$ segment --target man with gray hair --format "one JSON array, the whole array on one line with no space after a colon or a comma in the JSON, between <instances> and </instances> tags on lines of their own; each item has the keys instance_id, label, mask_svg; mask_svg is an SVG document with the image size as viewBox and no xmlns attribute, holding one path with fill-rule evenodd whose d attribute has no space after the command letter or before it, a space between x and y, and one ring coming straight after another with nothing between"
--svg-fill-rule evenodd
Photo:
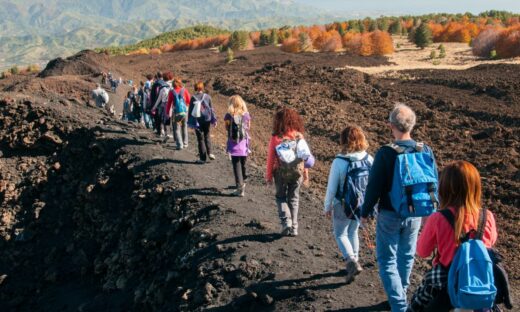
<instances>
[{"instance_id":1,"label":"man with gray hair","mask_svg":"<svg viewBox=\"0 0 520 312\"><path fill-rule=\"evenodd\" d=\"M399 154L420 152L427 153L428 159L431 155L433 176L437 179L437 169L432 150L427 146L412 139L411 134L416 122L416 116L411 108L403 104L397 104L390 114L389 119L389 126L395 140L392 144L381 147L376 154L370 174L365 197L361 212L362 223L366 223L367 218L375 214L375 207L378 203L376 238L376 251L380 277L389 301L392 312L405 312L408 306L407 301L407 291L411 272L413 267L418 233L421 225L421 217L404 217L400 212L400 207L393 207L390 194L394 179L394 167ZM412 209L411 194L408 203Z\"/></svg>"}]
</instances>

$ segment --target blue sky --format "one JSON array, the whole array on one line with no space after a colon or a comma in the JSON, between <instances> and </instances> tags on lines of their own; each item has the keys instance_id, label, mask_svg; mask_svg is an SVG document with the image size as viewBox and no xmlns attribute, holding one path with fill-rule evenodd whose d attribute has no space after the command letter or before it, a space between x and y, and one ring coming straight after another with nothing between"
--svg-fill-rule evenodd
<instances>
[{"instance_id":1,"label":"blue sky","mask_svg":"<svg viewBox=\"0 0 520 312\"><path fill-rule=\"evenodd\" d=\"M479 13L490 9L511 11L520 13L520 0L295 0L296 2L310 5L326 9L365 13L370 12L387 15L398 14L405 14L409 13L414 14L439 12L454 13L461 13L466 12Z\"/></svg>"}]
</instances>

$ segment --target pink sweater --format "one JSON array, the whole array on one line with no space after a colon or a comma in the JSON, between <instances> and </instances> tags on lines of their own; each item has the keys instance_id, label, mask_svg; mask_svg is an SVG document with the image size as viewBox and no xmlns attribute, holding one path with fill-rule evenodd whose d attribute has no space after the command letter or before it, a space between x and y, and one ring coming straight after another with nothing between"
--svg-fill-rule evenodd
<instances>
[{"instance_id":1,"label":"pink sweater","mask_svg":"<svg viewBox=\"0 0 520 312\"><path fill-rule=\"evenodd\" d=\"M418 240L417 253L420 257L425 258L429 257L437 249L437 253L433 262L434 266L438 264L448 267L451 263L455 254L457 247L454 236L454 230L444 216L440 212L436 212L429 217L422 231ZM489 248L495 244L498 237L494 216L488 209L487 214L487 221L484 232L483 239L484 244ZM462 233L466 233L473 229L477 230L478 224L478 220L474 220L470 216L466 216L466 223ZM452 212L455 216L454 208L449 208Z\"/></svg>"}]
</instances>

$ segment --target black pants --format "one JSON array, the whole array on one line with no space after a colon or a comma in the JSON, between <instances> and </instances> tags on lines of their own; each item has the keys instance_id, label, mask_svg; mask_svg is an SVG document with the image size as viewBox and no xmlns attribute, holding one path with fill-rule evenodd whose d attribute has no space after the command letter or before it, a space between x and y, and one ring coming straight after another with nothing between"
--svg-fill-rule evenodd
<instances>
[{"instance_id":1,"label":"black pants","mask_svg":"<svg viewBox=\"0 0 520 312\"><path fill-rule=\"evenodd\" d=\"M162 115L159 113L159 109L158 109L153 117L154 123L154 129L159 136L161 133Z\"/></svg>"},{"instance_id":2,"label":"black pants","mask_svg":"<svg viewBox=\"0 0 520 312\"><path fill-rule=\"evenodd\" d=\"M208 157L211 152L211 143L210 132L211 124L208 122L199 122L199 126L200 127L195 130L197 138L198 143L199 155L201 161L206 161Z\"/></svg>"},{"instance_id":3,"label":"black pants","mask_svg":"<svg viewBox=\"0 0 520 312\"><path fill-rule=\"evenodd\" d=\"M232 162L235 179L235 180L237 187L239 187L243 185L245 180L247 179L246 170L246 164L247 156L232 156Z\"/></svg>"}]
</instances>

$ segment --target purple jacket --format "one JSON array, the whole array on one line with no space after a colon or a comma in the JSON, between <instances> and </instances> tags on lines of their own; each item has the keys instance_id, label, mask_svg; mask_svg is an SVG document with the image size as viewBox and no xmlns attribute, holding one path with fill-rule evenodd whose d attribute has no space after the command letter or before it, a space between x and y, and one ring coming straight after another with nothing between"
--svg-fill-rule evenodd
<instances>
[{"instance_id":1,"label":"purple jacket","mask_svg":"<svg viewBox=\"0 0 520 312\"><path fill-rule=\"evenodd\" d=\"M250 143L249 128L251 118L249 113L245 113L242 117L242 122L244 130L245 130L246 138L239 142L235 142L229 138L229 126L228 131L227 152L232 156L248 156ZM224 116L224 121L232 122L233 117L228 113Z\"/></svg>"}]
</instances>

